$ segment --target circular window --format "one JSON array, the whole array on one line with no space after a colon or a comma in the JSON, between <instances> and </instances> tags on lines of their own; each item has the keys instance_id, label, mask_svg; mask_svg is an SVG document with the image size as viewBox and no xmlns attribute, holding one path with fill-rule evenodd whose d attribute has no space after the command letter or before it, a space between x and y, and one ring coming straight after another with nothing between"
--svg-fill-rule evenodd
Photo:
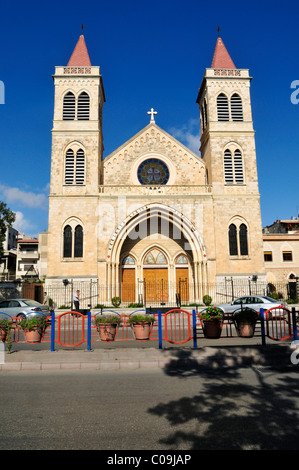
<instances>
[{"instance_id":1,"label":"circular window","mask_svg":"<svg viewBox=\"0 0 299 470\"><path fill-rule=\"evenodd\" d=\"M142 162L139 166L137 172L138 179L141 184L146 185L162 185L167 183L169 179L169 170L166 164L162 161L158 159L151 158Z\"/></svg>"}]
</instances>

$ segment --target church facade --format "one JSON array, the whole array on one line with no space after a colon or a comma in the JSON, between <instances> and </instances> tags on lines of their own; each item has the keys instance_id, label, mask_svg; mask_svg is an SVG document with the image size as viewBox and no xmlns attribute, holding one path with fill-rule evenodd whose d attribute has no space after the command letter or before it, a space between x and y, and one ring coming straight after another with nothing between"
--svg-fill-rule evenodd
<instances>
[{"instance_id":1,"label":"church facade","mask_svg":"<svg viewBox=\"0 0 299 470\"><path fill-rule=\"evenodd\" d=\"M52 138L51 178L49 202L48 255L46 286L50 286L65 279L71 279L73 283L94 280L104 287L104 301L108 302L113 296L120 296L123 305L142 301L164 303L173 302L178 294L183 302L202 302L202 296L209 293L209 285L223 283L227 278L246 283L253 276L265 281L262 232L254 134L250 98L250 78L248 70L236 68L220 37L217 41L211 67L206 69L197 97L201 125L200 157L187 148L155 123L155 110L149 111L149 124L103 160L103 143L102 126L105 95L100 68L91 64L84 37L81 35L67 66L56 67L54 76L55 98Z\"/></svg>"}]
</instances>

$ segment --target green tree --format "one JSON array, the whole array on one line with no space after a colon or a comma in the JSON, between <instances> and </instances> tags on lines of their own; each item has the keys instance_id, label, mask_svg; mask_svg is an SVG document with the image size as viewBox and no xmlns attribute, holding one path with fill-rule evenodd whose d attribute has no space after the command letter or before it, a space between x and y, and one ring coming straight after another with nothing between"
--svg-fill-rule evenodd
<instances>
[{"instance_id":1,"label":"green tree","mask_svg":"<svg viewBox=\"0 0 299 470\"><path fill-rule=\"evenodd\" d=\"M10 210L4 202L0 201L0 259L2 258L3 254L3 243L5 240L6 232L7 228L11 226L15 220L15 213Z\"/></svg>"}]
</instances>

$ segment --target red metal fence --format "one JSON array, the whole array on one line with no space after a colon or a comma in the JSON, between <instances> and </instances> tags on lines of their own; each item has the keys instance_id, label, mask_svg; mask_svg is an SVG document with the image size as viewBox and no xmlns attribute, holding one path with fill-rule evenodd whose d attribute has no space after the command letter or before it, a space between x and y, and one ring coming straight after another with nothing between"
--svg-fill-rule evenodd
<instances>
[{"instance_id":1,"label":"red metal fence","mask_svg":"<svg viewBox=\"0 0 299 470\"><path fill-rule=\"evenodd\" d=\"M80 313L69 311L56 316L48 317L48 325L41 339L42 343L51 343L51 349L54 350L55 344L65 347L74 348L86 343L89 348L92 342L100 341L98 332L95 323L96 316L109 311L104 311L94 315L84 315ZM201 312L189 311L181 309L173 309L164 313L154 314L155 321L150 334L149 341L159 341L159 348L162 341L173 344L181 345L193 340L193 346L197 347L197 341L205 337ZM266 337L275 341L284 341L293 337L297 341L297 312L292 308L292 312L282 307L275 307L264 312L264 322L258 320L254 335L256 337ZM118 329L115 341L136 341L135 337L130 324L128 315L120 315L114 310L113 315L118 315L121 320L121 325ZM232 315L224 315L221 327L221 338L233 338L238 336L237 330ZM8 341L18 343L25 342L25 337L19 325L20 318L11 318L12 329Z\"/></svg>"}]
</instances>

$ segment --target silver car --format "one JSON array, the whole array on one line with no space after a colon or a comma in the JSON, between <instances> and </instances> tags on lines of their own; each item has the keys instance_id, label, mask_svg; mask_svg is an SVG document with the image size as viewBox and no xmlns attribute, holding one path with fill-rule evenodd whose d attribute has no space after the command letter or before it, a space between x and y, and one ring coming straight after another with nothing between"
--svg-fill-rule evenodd
<instances>
[{"instance_id":1,"label":"silver car","mask_svg":"<svg viewBox=\"0 0 299 470\"><path fill-rule=\"evenodd\" d=\"M8 299L6 300L0 300L0 319L1 317L1 312L12 317L21 317L32 318L48 316L50 315L49 307L40 303L30 299Z\"/></svg>"},{"instance_id":2,"label":"silver car","mask_svg":"<svg viewBox=\"0 0 299 470\"><path fill-rule=\"evenodd\" d=\"M231 303L216 305L225 313L232 313L235 311L245 307L250 308L258 312L263 308L264 312L271 308L276 307L281 307L287 309L287 305L283 302L276 300L266 296L256 296L250 295L252 296L244 296L236 299ZM278 315L284 312L282 309L272 311L274 316Z\"/></svg>"}]
</instances>

